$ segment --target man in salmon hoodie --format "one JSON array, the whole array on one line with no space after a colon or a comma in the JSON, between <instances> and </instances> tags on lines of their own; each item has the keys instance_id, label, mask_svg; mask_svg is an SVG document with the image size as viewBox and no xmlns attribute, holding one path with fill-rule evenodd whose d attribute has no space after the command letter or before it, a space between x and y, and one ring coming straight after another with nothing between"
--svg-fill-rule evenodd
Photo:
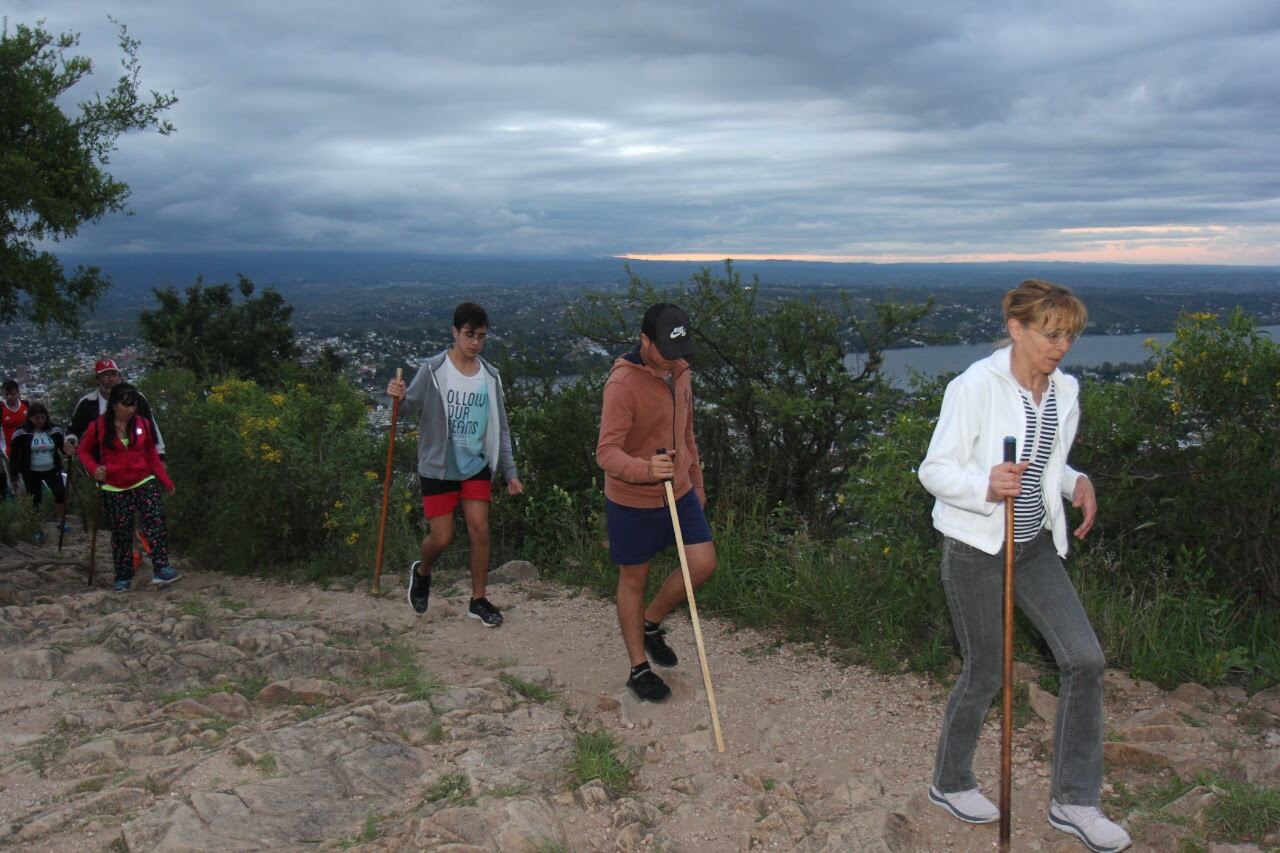
<instances>
[{"instance_id":1,"label":"man in salmon hoodie","mask_svg":"<svg viewBox=\"0 0 1280 853\"><path fill-rule=\"evenodd\" d=\"M628 686L640 700L659 702L670 696L670 688L651 670L649 661L668 667L677 665L678 657L665 641L662 619L686 598L681 572L671 573L646 608L644 598L650 561L658 552L675 543L663 482L671 479L693 587L700 587L714 572L718 560L704 511L706 497L693 430L691 376L685 357L695 353L688 314L669 302L651 305L643 317L638 346L616 360L605 385L596 460L605 473L606 516L611 557L618 566L617 609L621 631L631 664Z\"/></svg>"}]
</instances>

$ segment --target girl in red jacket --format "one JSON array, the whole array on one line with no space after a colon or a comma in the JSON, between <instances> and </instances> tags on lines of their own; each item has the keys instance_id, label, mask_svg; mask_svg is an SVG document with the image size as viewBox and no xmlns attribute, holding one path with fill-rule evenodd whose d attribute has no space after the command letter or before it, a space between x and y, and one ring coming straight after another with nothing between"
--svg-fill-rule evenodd
<instances>
[{"instance_id":1,"label":"girl in red jacket","mask_svg":"<svg viewBox=\"0 0 1280 853\"><path fill-rule=\"evenodd\" d=\"M111 527L116 592L128 592L132 581L132 541L134 534L134 513L138 513L143 533L151 544L153 567L152 584L163 586L178 580L181 575L169 566L165 518L160 493L160 484L171 495L176 489L158 453L149 422L136 414L139 396L134 386L122 383L111 390L106 413L92 422L81 438L77 451L81 462L100 486L103 510Z\"/></svg>"}]
</instances>

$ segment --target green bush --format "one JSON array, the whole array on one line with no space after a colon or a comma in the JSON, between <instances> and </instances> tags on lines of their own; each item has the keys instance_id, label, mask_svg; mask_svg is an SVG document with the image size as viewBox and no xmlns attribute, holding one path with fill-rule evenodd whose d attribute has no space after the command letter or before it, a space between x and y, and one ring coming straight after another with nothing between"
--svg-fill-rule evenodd
<instances>
[{"instance_id":1,"label":"green bush","mask_svg":"<svg viewBox=\"0 0 1280 853\"><path fill-rule=\"evenodd\" d=\"M1208 313L1185 314L1168 345L1151 344L1154 363L1144 378L1128 384L1108 383L1086 388L1085 409L1076 458L1097 482L1100 506L1098 537L1109 547L1139 559L1122 563L1122 570L1136 585L1165 566L1175 566L1181 549L1203 552L1211 558L1205 565L1216 592L1274 607L1280 603L1280 414L1280 346L1256 330L1252 319L1238 310L1225 320Z\"/></svg>"},{"instance_id":2,"label":"green bush","mask_svg":"<svg viewBox=\"0 0 1280 853\"><path fill-rule=\"evenodd\" d=\"M168 505L173 542L209 567L270 574L293 564L310 563L313 572L371 569L380 507L383 463L378 442L367 425L365 398L341 380L332 380L322 388L300 382L271 390L248 380L223 379L207 389L187 371L174 370L157 372L146 385L154 399L163 400L162 423L170 453L168 463L178 488ZM403 541L411 532L417 503L406 484L396 484L387 542L403 549Z\"/></svg>"}]
</instances>

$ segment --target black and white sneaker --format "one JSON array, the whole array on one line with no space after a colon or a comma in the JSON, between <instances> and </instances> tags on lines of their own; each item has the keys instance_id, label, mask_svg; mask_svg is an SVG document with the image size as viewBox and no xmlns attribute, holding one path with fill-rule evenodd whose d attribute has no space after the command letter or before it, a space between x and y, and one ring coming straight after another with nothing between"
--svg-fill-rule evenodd
<instances>
[{"instance_id":1,"label":"black and white sneaker","mask_svg":"<svg viewBox=\"0 0 1280 853\"><path fill-rule=\"evenodd\" d=\"M665 631L659 626L646 622L644 636L644 647L648 657L652 662L664 667L675 667L678 663L678 658L676 654L667 644L664 639Z\"/></svg>"},{"instance_id":2,"label":"black and white sneaker","mask_svg":"<svg viewBox=\"0 0 1280 853\"><path fill-rule=\"evenodd\" d=\"M671 694L671 690L659 676L654 673L647 662L639 666L633 667L628 680L627 685L640 701L661 702L667 699Z\"/></svg>"},{"instance_id":3,"label":"black and white sneaker","mask_svg":"<svg viewBox=\"0 0 1280 853\"><path fill-rule=\"evenodd\" d=\"M409 568L408 599L415 612L422 614L427 611L429 598L431 579L430 574L425 575L419 574L417 570L422 561L414 561Z\"/></svg>"},{"instance_id":4,"label":"black and white sneaker","mask_svg":"<svg viewBox=\"0 0 1280 853\"><path fill-rule=\"evenodd\" d=\"M484 597L477 599L472 599L467 613L468 617L480 620L487 627L497 627L503 623L503 614L485 598Z\"/></svg>"}]
</instances>

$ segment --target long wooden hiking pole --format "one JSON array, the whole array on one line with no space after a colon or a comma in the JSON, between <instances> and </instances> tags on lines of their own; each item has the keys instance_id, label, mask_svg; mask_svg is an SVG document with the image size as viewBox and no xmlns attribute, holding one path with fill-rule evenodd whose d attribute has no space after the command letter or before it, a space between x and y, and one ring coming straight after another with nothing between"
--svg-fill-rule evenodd
<instances>
[{"instance_id":1,"label":"long wooden hiking pole","mask_svg":"<svg viewBox=\"0 0 1280 853\"><path fill-rule=\"evenodd\" d=\"M670 514L692 623L710 712L717 749L721 754L725 750L716 703L698 616L695 597L673 491L672 480L664 480L667 504ZM665 449L659 448L657 454L665 454Z\"/></svg>"},{"instance_id":2,"label":"long wooden hiking pole","mask_svg":"<svg viewBox=\"0 0 1280 853\"><path fill-rule=\"evenodd\" d=\"M384 556L385 532L393 472L394 452L400 397L393 397L386 464L375 563L375 569L371 591L375 594L380 593L380 578ZM396 381L403 381L403 368L396 368Z\"/></svg>"},{"instance_id":3,"label":"long wooden hiking pole","mask_svg":"<svg viewBox=\"0 0 1280 853\"><path fill-rule=\"evenodd\" d=\"M68 470L59 522L58 552L62 552L65 534L67 526L66 519L74 473L74 467L68 465Z\"/></svg>"},{"instance_id":4,"label":"long wooden hiking pole","mask_svg":"<svg viewBox=\"0 0 1280 853\"><path fill-rule=\"evenodd\" d=\"M1012 710L1013 700L1014 578L1014 497L1005 497L1005 524L1003 598L1003 689L1002 702L999 848L1003 851L1010 850L1011 822L1011 782ZM1016 463L1016 438L1008 435L1004 440L1004 462Z\"/></svg>"},{"instance_id":5,"label":"long wooden hiking pole","mask_svg":"<svg viewBox=\"0 0 1280 853\"><path fill-rule=\"evenodd\" d=\"M95 482L94 503L94 510L90 535L91 545L88 569L88 586L92 587L94 582L97 535L101 510L101 487Z\"/></svg>"},{"instance_id":6,"label":"long wooden hiking pole","mask_svg":"<svg viewBox=\"0 0 1280 853\"><path fill-rule=\"evenodd\" d=\"M84 503L84 489L81 489L76 492L77 504L82 525L82 530L87 534L90 529L90 519ZM74 462L69 460L68 465L69 468L68 477L69 482L78 465L78 461ZM70 498L71 490L69 485L68 490L68 499ZM92 477L89 482L93 484ZM84 475L88 476L87 470Z\"/></svg>"}]
</instances>

